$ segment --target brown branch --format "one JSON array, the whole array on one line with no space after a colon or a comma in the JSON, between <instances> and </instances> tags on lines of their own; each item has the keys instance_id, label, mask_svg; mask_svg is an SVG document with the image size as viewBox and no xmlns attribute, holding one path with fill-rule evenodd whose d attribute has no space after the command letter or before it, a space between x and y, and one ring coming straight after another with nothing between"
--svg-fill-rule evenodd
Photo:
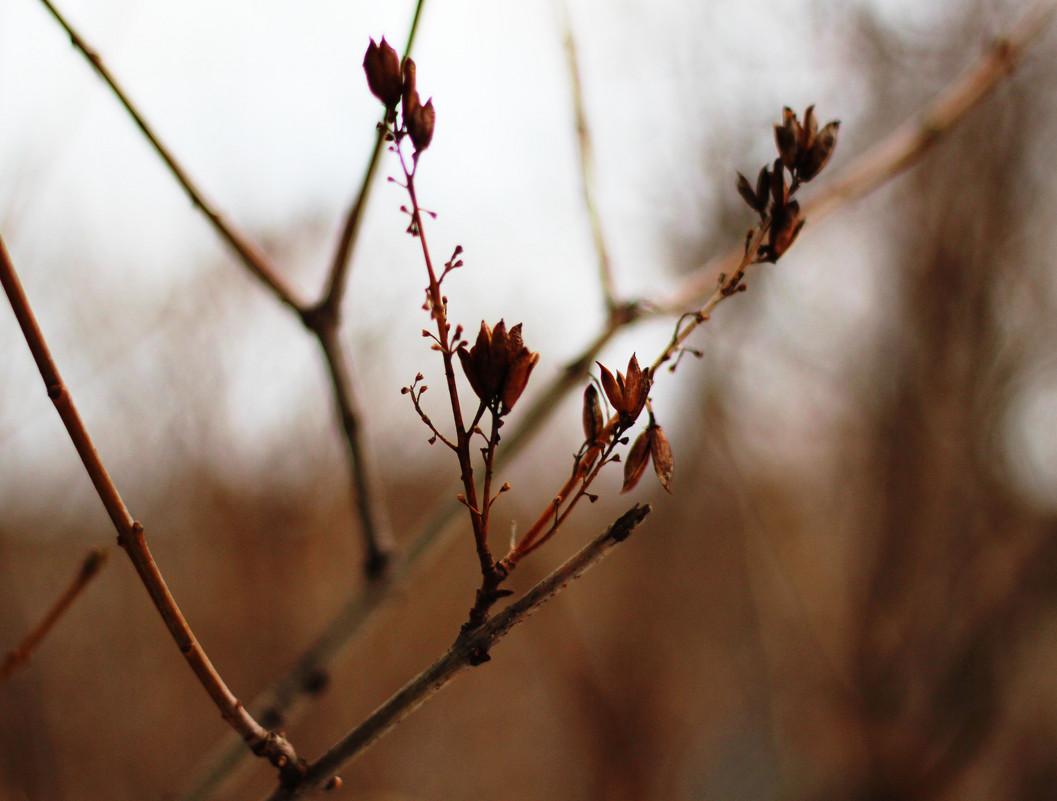
<instances>
[{"instance_id":1,"label":"brown branch","mask_svg":"<svg viewBox=\"0 0 1057 801\"><path fill-rule=\"evenodd\" d=\"M111 479L97 451L55 364L3 242L0 237L0 281L8 297L51 399L118 534L118 543L126 551L154 604L187 662L225 719L240 735L254 753L267 758L279 769L282 783L296 781L303 767L290 743L283 737L265 729L248 713L222 680L198 642L168 588L146 544L143 526L133 519Z\"/></svg>"},{"instance_id":2,"label":"brown branch","mask_svg":"<svg viewBox=\"0 0 1057 801\"><path fill-rule=\"evenodd\" d=\"M611 316L619 306L613 279L611 262L594 196L594 171L592 141L585 111L580 68L567 3L561 0L560 5L564 30L564 46L566 55L576 128L583 198L588 215L592 238L597 257L598 274L607 311Z\"/></svg>"},{"instance_id":3,"label":"brown branch","mask_svg":"<svg viewBox=\"0 0 1057 801\"><path fill-rule=\"evenodd\" d=\"M306 678L322 670L346 650L384 601L400 590L429 557L456 535L451 523L464 507L454 501L438 505L392 568L393 577L383 593L369 589L351 598L297 665L254 703L253 709L267 709L290 719L310 693L305 688ZM745 247L741 244L714 258L680 282L672 292L653 303L630 304L617 308L624 313L610 317L601 331L523 408L519 407L519 422L503 439L503 447L496 457L497 470L512 461L553 414L569 391L580 388L596 358L619 332L643 319L664 314L682 314L686 309L708 304L714 294L718 273L734 274L745 254ZM907 170L925 150L910 158L906 154L917 150L905 135L906 125L887 136L832 180L833 189L822 188L814 200L803 204L803 215L813 221L839 210ZM1009 76L1009 66L1018 63L1053 15L1054 2L1047 0L1033 4L970 70L967 78L957 80L932 103L932 109L952 109L956 97L979 105L996 85ZM925 147L935 145L971 108L965 105L961 115L948 117L945 128L934 123ZM232 765L242 751L232 744L217 759ZM1008 67L996 70L996 57L1000 55ZM197 801L207 794L187 796L182 801ZM986 86L985 75L995 82ZM976 90L965 90L970 83Z\"/></svg>"},{"instance_id":4,"label":"brown branch","mask_svg":"<svg viewBox=\"0 0 1057 801\"><path fill-rule=\"evenodd\" d=\"M629 535L649 515L650 507L636 505L617 520L607 529L520 598L479 628L460 636L454 645L428 668L414 678L318 760L310 765L302 781L294 787L280 787L269 797L269 801L288 801L326 786L338 769L364 751L440 690L457 674L473 664L475 654L487 651L515 627L566 586L596 564Z\"/></svg>"},{"instance_id":5,"label":"brown branch","mask_svg":"<svg viewBox=\"0 0 1057 801\"><path fill-rule=\"evenodd\" d=\"M105 548L95 548L89 552L77 573L69 584L42 619L26 636L20 644L8 652L0 667L0 686L19 669L27 664L38 646L106 563L108 554Z\"/></svg>"},{"instance_id":6,"label":"brown branch","mask_svg":"<svg viewBox=\"0 0 1057 801\"><path fill-rule=\"evenodd\" d=\"M366 546L365 574L374 580L383 574L394 549L392 535L376 495L370 491L374 472L359 436L361 412L356 403L356 392L352 374L343 356L337 332L340 324L339 309L348 259L365 203L373 169L370 165L358 198L350 211L323 301L311 305L302 299L282 280L278 269L256 243L225 220L194 183L172 153L161 141L98 55L49 0L40 0L69 36L71 41L106 83L194 204L206 217L220 236L232 247L246 268L273 292L281 302L298 314L304 324L317 338L326 360L349 457L352 505L357 509ZM409 40L410 45L423 0L420 0Z\"/></svg>"},{"instance_id":7,"label":"brown branch","mask_svg":"<svg viewBox=\"0 0 1057 801\"><path fill-rule=\"evenodd\" d=\"M171 152L160 140L106 66L97 52L92 49L49 0L40 0L69 37L73 46L80 51L93 68L109 87L191 200L194 206L204 214L218 234L233 248L247 268L272 291L280 301L296 310L300 310L304 305L297 297L295 291L284 282L277 269L260 247L246 235L224 220L220 213L212 206Z\"/></svg>"}]
</instances>

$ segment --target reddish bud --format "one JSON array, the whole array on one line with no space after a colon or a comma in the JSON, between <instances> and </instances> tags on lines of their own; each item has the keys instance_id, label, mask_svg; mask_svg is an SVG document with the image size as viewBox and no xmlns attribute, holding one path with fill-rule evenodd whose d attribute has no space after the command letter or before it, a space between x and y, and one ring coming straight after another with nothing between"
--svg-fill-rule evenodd
<instances>
[{"instance_id":1,"label":"reddish bud","mask_svg":"<svg viewBox=\"0 0 1057 801\"><path fill-rule=\"evenodd\" d=\"M584 393L582 413L582 419L585 438L588 443L595 443L604 428L605 423L600 401L597 390L594 384L588 384Z\"/></svg>"},{"instance_id":2,"label":"reddish bud","mask_svg":"<svg viewBox=\"0 0 1057 801\"><path fill-rule=\"evenodd\" d=\"M652 383L649 371L640 369L635 353L629 361L626 376L618 372L615 377L607 368L596 362L602 371L601 383L611 404L620 417L621 426L626 429L637 419L645 405Z\"/></svg>"},{"instance_id":3,"label":"reddish bud","mask_svg":"<svg viewBox=\"0 0 1057 801\"><path fill-rule=\"evenodd\" d=\"M498 408L500 414L508 413L521 395L532 371L539 359L539 354L532 352L523 344L520 323L508 331L502 319L492 330L483 321L475 345L469 349L463 344L457 351L463 370L475 393L487 405Z\"/></svg>"},{"instance_id":4,"label":"reddish bud","mask_svg":"<svg viewBox=\"0 0 1057 801\"><path fill-rule=\"evenodd\" d=\"M399 56L383 37L379 46L372 38L365 55L363 65L370 91L389 109L394 109L401 99L402 85Z\"/></svg>"},{"instance_id":5,"label":"reddish bud","mask_svg":"<svg viewBox=\"0 0 1057 801\"><path fill-rule=\"evenodd\" d=\"M431 99L424 105L418 105L411 112L409 116L405 118L405 123L408 133L417 152L425 150L430 144L433 134L435 119L435 111Z\"/></svg>"},{"instance_id":6,"label":"reddish bud","mask_svg":"<svg viewBox=\"0 0 1057 801\"><path fill-rule=\"evenodd\" d=\"M670 444L661 427L650 428L650 450L655 472L662 486L667 492L671 493L670 483L674 470L674 460Z\"/></svg>"}]
</instances>

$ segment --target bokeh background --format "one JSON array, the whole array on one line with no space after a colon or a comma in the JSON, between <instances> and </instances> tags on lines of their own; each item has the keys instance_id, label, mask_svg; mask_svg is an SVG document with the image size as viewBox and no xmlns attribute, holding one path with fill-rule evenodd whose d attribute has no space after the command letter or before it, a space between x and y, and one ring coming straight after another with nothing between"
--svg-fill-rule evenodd
<instances>
[{"instance_id":1,"label":"bokeh background","mask_svg":"<svg viewBox=\"0 0 1057 801\"><path fill-rule=\"evenodd\" d=\"M500 644L488 665L467 673L346 770L341 797L353 799L848 799L1051 799L1057 782L1057 381L1054 31L1046 32L1011 79L907 175L805 232L781 264L751 273L749 292L723 305L692 343L703 353L658 380L654 408L675 446L674 496L646 481L627 499L609 475L602 497L512 579L522 591L637 499L656 511L623 547ZM302 327L234 262L43 8L29 0L0 5L0 228L56 358L102 454L200 640L235 693L248 701L284 672L364 581L342 450L321 355ZM595 151L597 202L622 297L652 298L740 240L752 219L732 181L773 157L772 129L783 104L842 119L841 143L822 183L960 75L1018 10L1021 3L751 0L737 4L568 0ZM0 799L179 799L226 728L177 653L123 554L46 396L12 315L0 310L0 650L12 647L68 581L89 548L111 543L111 562L22 672L0 689ZM63 7L216 204L261 241L305 294L318 292L346 205L360 183L379 112L359 68L369 35L404 41L412 3L70 0ZM416 50L420 88L438 107L437 132L419 173L422 202L440 215L428 232L438 255L462 243L467 265L446 282L453 316L472 330L482 318L524 322L526 342L543 356L522 405L602 326L604 311L579 179L572 101L558 5L427 2ZM343 308L386 508L400 542L410 543L451 492L455 469L398 392L419 371L438 384L439 364L421 338L423 269L383 162ZM335 663L326 689L288 733L303 755L314 758L450 644L472 600L477 565L467 529L436 554ZM578 400L572 397L503 477L515 487L496 511L526 526L555 490L580 440ZM675 320L634 326L601 355L613 368L661 349ZM272 770L254 765L216 797L256 798L272 788Z\"/></svg>"}]
</instances>

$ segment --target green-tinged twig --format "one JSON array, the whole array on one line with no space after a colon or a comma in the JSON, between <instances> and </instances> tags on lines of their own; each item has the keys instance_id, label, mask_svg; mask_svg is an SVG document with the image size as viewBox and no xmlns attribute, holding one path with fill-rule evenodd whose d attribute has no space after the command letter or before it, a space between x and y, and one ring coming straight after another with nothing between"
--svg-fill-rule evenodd
<instances>
[{"instance_id":1,"label":"green-tinged twig","mask_svg":"<svg viewBox=\"0 0 1057 801\"><path fill-rule=\"evenodd\" d=\"M480 627L460 637L448 651L394 695L318 760L310 765L301 783L294 787L280 787L270 796L269 801L289 801L326 786L341 767L364 751L440 690L457 674L472 664L475 653L489 650L512 629L567 585L596 564L629 535L649 515L650 507L636 505L518 600L508 606Z\"/></svg>"},{"instance_id":2,"label":"green-tinged twig","mask_svg":"<svg viewBox=\"0 0 1057 801\"><path fill-rule=\"evenodd\" d=\"M167 586L146 544L143 526L132 518L98 453L54 362L2 239L0 237L0 280L42 377L47 391L118 534L118 543L125 550L180 651L224 718L239 734L253 753L266 758L279 769L281 782L288 783L299 778L303 766L292 746L283 736L266 730L244 708L227 686L202 649Z\"/></svg>"},{"instance_id":3,"label":"green-tinged twig","mask_svg":"<svg viewBox=\"0 0 1057 801\"><path fill-rule=\"evenodd\" d=\"M105 548L95 548L89 552L77 573L43 618L26 636L19 645L8 652L0 666L0 685L19 669L27 664L41 642L71 606L76 599L100 571L107 561L108 554Z\"/></svg>"}]
</instances>

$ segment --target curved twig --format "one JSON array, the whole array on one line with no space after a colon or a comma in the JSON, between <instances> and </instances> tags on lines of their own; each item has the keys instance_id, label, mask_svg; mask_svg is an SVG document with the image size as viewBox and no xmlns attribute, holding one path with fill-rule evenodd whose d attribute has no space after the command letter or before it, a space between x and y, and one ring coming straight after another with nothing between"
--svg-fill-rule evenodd
<instances>
[{"instance_id":1,"label":"curved twig","mask_svg":"<svg viewBox=\"0 0 1057 801\"><path fill-rule=\"evenodd\" d=\"M283 736L266 730L249 714L223 681L198 642L167 586L146 544L143 526L132 518L97 451L55 364L1 237L0 238L0 283L4 288L51 399L118 534L118 543L127 553L171 635L194 673L225 719L239 734L254 753L267 758L279 769L282 782L289 783L298 779L304 767L292 746Z\"/></svg>"},{"instance_id":2,"label":"curved twig","mask_svg":"<svg viewBox=\"0 0 1057 801\"><path fill-rule=\"evenodd\" d=\"M42 619L26 636L19 645L9 651L0 665L0 685L19 669L26 665L41 642L107 562L109 552L104 548L94 548L87 555L77 573Z\"/></svg>"}]
</instances>

